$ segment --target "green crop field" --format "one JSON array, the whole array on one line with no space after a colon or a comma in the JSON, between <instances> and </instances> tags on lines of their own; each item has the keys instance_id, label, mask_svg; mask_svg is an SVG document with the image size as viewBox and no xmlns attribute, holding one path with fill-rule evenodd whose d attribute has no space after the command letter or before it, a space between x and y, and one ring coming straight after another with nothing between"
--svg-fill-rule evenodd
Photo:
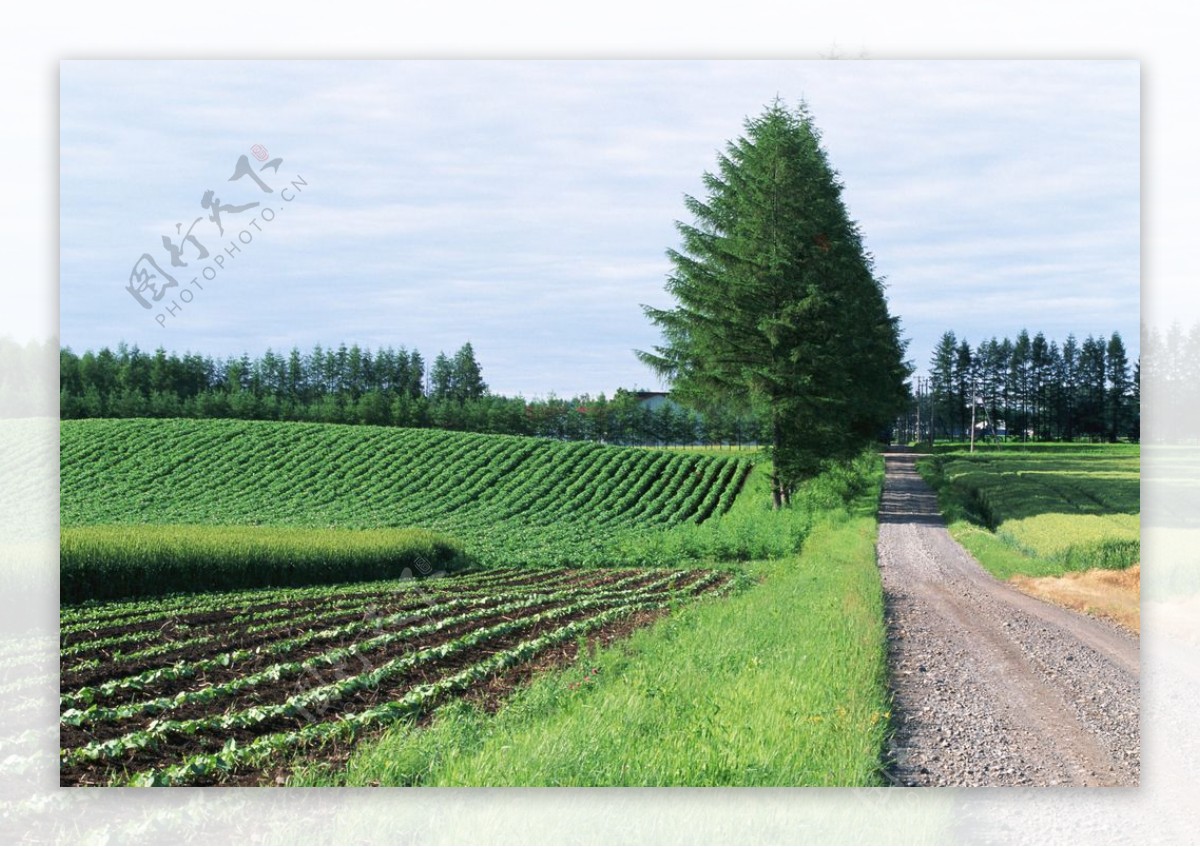
<instances>
[{"instance_id":1,"label":"green crop field","mask_svg":"<svg viewBox=\"0 0 1200 847\"><path fill-rule=\"evenodd\" d=\"M66 785L220 785L330 782L524 784L879 784L888 717L880 588L872 541L882 468L878 455L831 468L795 491L790 509L771 511L766 472L748 452L650 450L442 431L251 421L87 420L62 423L61 782ZM597 736L597 721L617 727L624 709L663 744L662 754L634 762L619 738ZM378 767L398 742L402 762L434 748L417 769ZM570 756L554 764L535 743L553 732ZM529 752L524 771L508 771L509 733ZM444 752L471 759L467 770L440 770ZM592 757L592 769L568 777L579 757ZM363 752L344 772L350 747Z\"/></svg>"},{"instance_id":2,"label":"green crop field","mask_svg":"<svg viewBox=\"0 0 1200 847\"><path fill-rule=\"evenodd\" d=\"M1016 446L978 450L973 454L963 450L943 452L919 462L919 470L939 491L941 506L953 533L995 576L1049 576L1092 568L1123 569L1140 560L1140 457L1138 445L1078 445L1062 444L1023 449Z\"/></svg>"},{"instance_id":3,"label":"green crop field","mask_svg":"<svg viewBox=\"0 0 1200 847\"><path fill-rule=\"evenodd\" d=\"M531 438L360 426L217 420L134 420L64 421L61 430L61 518L63 526L151 524L254 525L325 528L417 527L450 535L461 543L470 557L483 565L523 564L553 566L612 564L620 545L629 557L638 557L636 540L679 526L697 526L728 511L752 465L748 456L674 453Z\"/></svg>"},{"instance_id":4,"label":"green crop field","mask_svg":"<svg viewBox=\"0 0 1200 847\"><path fill-rule=\"evenodd\" d=\"M471 701L455 701L441 708L428 728L407 721L394 725L378 740L360 747L345 768L299 767L297 785L574 786L836 786L885 784L881 756L890 722L882 593L874 557L875 521L870 515L838 515L814 528L800 556L750 565L755 585L720 603L697 603L624 641L582 658L564 673L541 677L494 719Z\"/></svg>"},{"instance_id":5,"label":"green crop field","mask_svg":"<svg viewBox=\"0 0 1200 847\"><path fill-rule=\"evenodd\" d=\"M731 574L713 571L651 570L536 571L510 568L457 579L358 584L348 589L261 591L235 595L199 595L171 604L147 601L64 612L61 732L61 779L64 784L205 785L237 769L258 768L303 749L351 741L358 733L414 717L510 667L630 617L721 590L732 583Z\"/></svg>"}]
</instances>

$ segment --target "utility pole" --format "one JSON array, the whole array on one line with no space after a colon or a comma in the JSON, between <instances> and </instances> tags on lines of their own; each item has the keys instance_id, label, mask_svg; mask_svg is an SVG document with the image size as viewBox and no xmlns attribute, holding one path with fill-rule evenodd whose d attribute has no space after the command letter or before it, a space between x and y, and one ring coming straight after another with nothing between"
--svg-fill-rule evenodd
<instances>
[{"instance_id":1,"label":"utility pole","mask_svg":"<svg viewBox=\"0 0 1200 847\"><path fill-rule=\"evenodd\" d=\"M971 414L970 453L974 452L975 433L976 413L976 404L975 383L972 379L971 408Z\"/></svg>"},{"instance_id":2,"label":"utility pole","mask_svg":"<svg viewBox=\"0 0 1200 847\"><path fill-rule=\"evenodd\" d=\"M916 441L919 445L923 440L923 434L921 426L921 414L922 396L921 392L922 386L922 377L916 376L916 401L917 405L916 416Z\"/></svg>"}]
</instances>

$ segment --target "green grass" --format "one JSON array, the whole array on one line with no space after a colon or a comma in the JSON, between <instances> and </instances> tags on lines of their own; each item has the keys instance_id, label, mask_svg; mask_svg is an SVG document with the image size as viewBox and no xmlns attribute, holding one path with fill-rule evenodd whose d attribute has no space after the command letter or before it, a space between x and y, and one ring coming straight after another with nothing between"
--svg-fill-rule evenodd
<instances>
[{"instance_id":1,"label":"green grass","mask_svg":"<svg viewBox=\"0 0 1200 847\"><path fill-rule=\"evenodd\" d=\"M698 526L730 509L752 464L746 455L687 454L518 437L376 427L227 420L66 420L61 427L61 519L64 527L109 524L257 525L310 528L423 527L459 539L470 557L485 565L578 566L614 563L615 551L626 550L631 564L645 561L637 540L656 537L675 527Z\"/></svg>"},{"instance_id":2,"label":"green grass","mask_svg":"<svg viewBox=\"0 0 1200 847\"><path fill-rule=\"evenodd\" d=\"M441 534L415 529L345 530L215 526L115 526L65 527L60 536L60 599L64 603L187 592L373 580L449 571L467 564L460 545Z\"/></svg>"},{"instance_id":3,"label":"green grass","mask_svg":"<svg viewBox=\"0 0 1200 847\"><path fill-rule=\"evenodd\" d=\"M1122 569L1140 560L1140 506L1139 449L1137 445L1040 445L1006 445L987 450L943 452L919 462L917 467L939 493L939 499L952 533L998 578L1006 579L1014 575L1049 576L1093 568Z\"/></svg>"},{"instance_id":4,"label":"green grass","mask_svg":"<svg viewBox=\"0 0 1200 847\"><path fill-rule=\"evenodd\" d=\"M875 562L875 509L880 474L878 458L872 458L868 485L858 484L854 513L827 505L809 527L802 554L747 566L756 584L729 600L699 602L611 647L580 656L566 671L540 676L493 717L464 702L441 709L428 727L401 726L357 750L343 771L314 767L300 774L295 783L356 785L699 786L878 785L889 714L881 585ZM808 487L812 502L834 500L845 488L840 481L827 479ZM760 515L763 524L780 515Z\"/></svg>"}]
</instances>

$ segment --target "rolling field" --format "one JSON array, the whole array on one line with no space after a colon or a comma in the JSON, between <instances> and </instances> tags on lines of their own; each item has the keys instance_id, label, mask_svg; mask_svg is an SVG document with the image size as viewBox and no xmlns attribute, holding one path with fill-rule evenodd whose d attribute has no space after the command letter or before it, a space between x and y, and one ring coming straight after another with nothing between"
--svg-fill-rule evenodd
<instances>
[{"instance_id":1,"label":"rolling field","mask_svg":"<svg viewBox=\"0 0 1200 847\"><path fill-rule=\"evenodd\" d=\"M350 741L363 732L418 719L438 704L504 672L585 637L701 596L720 593L734 582L729 572L660 569L538 570L510 568L445 579L354 584L350 586L203 595L64 610L62 617L61 780L64 785L93 784L180 785L253 777L274 761Z\"/></svg>"},{"instance_id":2,"label":"rolling field","mask_svg":"<svg viewBox=\"0 0 1200 847\"><path fill-rule=\"evenodd\" d=\"M927 480L939 490L939 500L952 532L997 577L1006 579L1015 575L1042 577L1092 569L1125 569L1140 560L1140 498L1139 449L1137 445L1038 445L1032 449L1009 447L991 450L946 452L922 461L918 466Z\"/></svg>"},{"instance_id":3,"label":"rolling field","mask_svg":"<svg viewBox=\"0 0 1200 847\"><path fill-rule=\"evenodd\" d=\"M61 428L61 520L63 526L160 524L175 525L257 525L322 528L420 528L453 536L473 560L485 565L574 566L615 563L622 548L626 564L641 562L636 541L675 527L695 527L729 510L751 467L750 457L665 452L517 437L375 427L249 421L136 419L64 421Z\"/></svg>"},{"instance_id":4,"label":"rolling field","mask_svg":"<svg viewBox=\"0 0 1200 847\"><path fill-rule=\"evenodd\" d=\"M410 784L411 772L374 766L399 737L405 762L429 745L473 759L470 772L426 774L416 782L487 784L878 784L887 715L879 583L872 546L882 462L870 454L801 485L789 510L771 511L766 476L748 454L652 450L436 431L241 421L88 420L62 423L62 554L60 780L64 785L275 785L289 780ZM622 712L656 735L665 755L633 761L620 733L598 736L596 720L620 726ZM559 764L543 763L536 742L551 732L572 753ZM510 731L520 734L529 769L506 777ZM724 718L714 724L713 707L737 716L732 736ZM704 761L697 757L696 732L708 739ZM592 760L588 771L569 777L579 758ZM534 714L527 704L549 692ZM341 776L358 750L354 773ZM472 714L469 730L454 715ZM476 748L481 732L496 740Z\"/></svg>"}]
</instances>

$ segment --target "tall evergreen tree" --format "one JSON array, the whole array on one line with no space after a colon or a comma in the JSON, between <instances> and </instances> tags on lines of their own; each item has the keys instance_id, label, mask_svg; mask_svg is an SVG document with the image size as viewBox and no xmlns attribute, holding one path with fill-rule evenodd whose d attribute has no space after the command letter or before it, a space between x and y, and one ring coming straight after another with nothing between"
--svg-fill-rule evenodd
<instances>
[{"instance_id":1,"label":"tall evergreen tree","mask_svg":"<svg viewBox=\"0 0 1200 847\"><path fill-rule=\"evenodd\" d=\"M1108 408L1109 440L1115 443L1121 435L1128 435L1127 429L1130 418L1129 408L1130 396L1130 379L1128 359L1123 340L1118 332L1113 332L1108 342L1106 352L1106 375L1108 383Z\"/></svg>"},{"instance_id":2,"label":"tall evergreen tree","mask_svg":"<svg viewBox=\"0 0 1200 847\"><path fill-rule=\"evenodd\" d=\"M1048 438L1046 417L1048 406L1048 393L1052 364L1049 346L1043 333L1039 331L1033 337L1030 348L1029 373L1028 385L1031 410L1031 427L1036 438Z\"/></svg>"},{"instance_id":3,"label":"tall evergreen tree","mask_svg":"<svg viewBox=\"0 0 1200 847\"><path fill-rule=\"evenodd\" d=\"M977 393L975 364L969 342L964 338L960 343L955 353L954 370L954 401L958 431L962 437L969 437L972 406Z\"/></svg>"},{"instance_id":4,"label":"tall evergreen tree","mask_svg":"<svg viewBox=\"0 0 1200 847\"><path fill-rule=\"evenodd\" d=\"M1031 404L1030 399L1031 343L1027 330L1022 329L1012 347L1009 363L1009 382L1008 389L1012 422L1010 433L1015 423L1015 429L1023 441L1028 437Z\"/></svg>"},{"instance_id":5,"label":"tall evergreen tree","mask_svg":"<svg viewBox=\"0 0 1200 847\"><path fill-rule=\"evenodd\" d=\"M989 433L994 436L1003 416L1003 399L1004 379L1007 361L1007 355L995 337L991 337L988 341L981 343L976 353L979 393L982 400L984 413L989 424Z\"/></svg>"},{"instance_id":6,"label":"tall evergreen tree","mask_svg":"<svg viewBox=\"0 0 1200 847\"><path fill-rule=\"evenodd\" d=\"M954 331L947 331L942 336L931 359L930 382L930 391L932 399L932 419L931 430L934 435L950 436L958 419L955 398L955 369L958 353L958 341Z\"/></svg>"},{"instance_id":7,"label":"tall evergreen tree","mask_svg":"<svg viewBox=\"0 0 1200 847\"><path fill-rule=\"evenodd\" d=\"M777 508L788 500L793 487L825 461L850 455L887 426L905 401L903 345L855 223L850 220L841 198L841 186L820 144L820 135L803 103L794 113L777 101L756 118L746 120L745 135L727 144L715 173L705 173L706 200L684 197L695 224L677 223L683 248L667 251L674 267L666 288L679 304L673 310L644 307L647 315L663 332L664 344L638 356L672 383L673 395L692 406L722 402L760 410L770 430L768 452L773 461L772 497Z\"/></svg>"},{"instance_id":8,"label":"tall evergreen tree","mask_svg":"<svg viewBox=\"0 0 1200 847\"><path fill-rule=\"evenodd\" d=\"M472 345L468 341L458 350L453 359L451 365L453 387L452 394L454 398L464 402L481 399L486 393L488 387L482 378L481 368L476 359Z\"/></svg>"},{"instance_id":9,"label":"tall evergreen tree","mask_svg":"<svg viewBox=\"0 0 1200 847\"><path fill-rule=\"evenodd\" d=\"M430 380L429 397L434 400L445 400L451 398L454 387L454 370L450 360L440 351L430 372Z\"/></svg>"},{"instance_id":10,"label":"tall evergreen tree","mask_svg":"<svg viewBox=\"0 0 1200 847\"><path fill-rule=\"evenodd\" d=\"M1093 438L1103 438L1107 431L1107 400L1108 396L1106 366L1107 352L1104 340L1095 338L1089 335L1083 342L1080 348L1078 364L1078 394L1077 407L1080 432Z\"/></svg>"},{"instance_id":11,"label":"tall evergreen tree","mask_svg":"<svg viewBox=\"0 0 1200 847\"><path fill-rule=\"evenodd\" d=\"M1078 429L1077 415L1079 382L1079 349L1074 334L1069 334L1063 344L1061 353L1060 406L1060 437L1069 441L1074 439Z\"/></svg>"}]
</instances>

